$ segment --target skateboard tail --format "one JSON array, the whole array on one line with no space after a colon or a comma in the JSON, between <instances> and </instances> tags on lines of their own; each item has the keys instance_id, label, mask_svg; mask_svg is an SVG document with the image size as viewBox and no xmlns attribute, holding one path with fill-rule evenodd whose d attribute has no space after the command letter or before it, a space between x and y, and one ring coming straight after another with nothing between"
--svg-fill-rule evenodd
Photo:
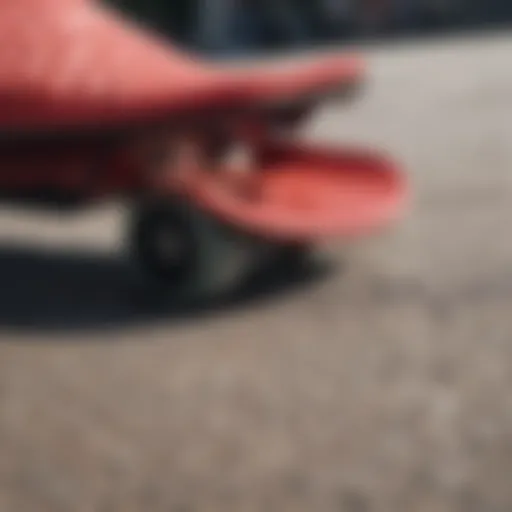
<instances>
[{"instance_id":1,"label":"skateboard tail","mask_svg":"<svg viewBox=\"0 0 512 512\"><path fill-rule=\"evenodd\" d=\"M384 155L356 149L331 149L315 146L280 142L271 144L261 149L258 171L250 173L241 173L236 179L223 177L220 173L206 173L200 176L189 189L190 198L201 208L217 219L243 232L280 243L309 243L328 238L352 238L362 236L384 228L399 218L406 204L408 189L405 178L397 164Z\"/></svg>"}]
</instances>

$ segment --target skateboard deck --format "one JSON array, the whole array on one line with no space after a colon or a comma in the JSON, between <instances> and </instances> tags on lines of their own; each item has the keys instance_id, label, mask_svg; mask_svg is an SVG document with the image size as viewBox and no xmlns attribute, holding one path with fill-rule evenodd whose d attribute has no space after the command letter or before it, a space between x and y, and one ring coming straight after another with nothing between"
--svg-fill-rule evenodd
<instances>
[{"instance_id":1,"label":"skateboard deck","mask_svg":"<svg viewBox=\"0 0 512 512\"><path fill-rule=\"evenodd\" d=\"M292 65L282 64L265 66L237 67L206 62L174 47L171 43L112 9L91 0L17 0L1 4L0 13L0 44L5 50L0 59L0 130L79 129L165 121L180 113L273 103L320 94L359 82L363 76L362 62L352 54L318 57Z\"/></svg>"},{"instance_id":2,"label":"skateboard deck","mask_svg":"<svg viewBox=\"0 0 512 512\"><path fill-rule=\"evenodd\" d=\"M312 146L280 144L267 149L263 157L264 161L256 173L241 174L233 184L213 173L205 173L188 189L193 201L216 218L243 231L256 236L281 242L305 243L332 237L351 237L363 235L388 225L400 215L405 205L406 195L406 182L398 166L386 157L366 151L346 149L335 150Z\"/></svg>"}]
</instances>

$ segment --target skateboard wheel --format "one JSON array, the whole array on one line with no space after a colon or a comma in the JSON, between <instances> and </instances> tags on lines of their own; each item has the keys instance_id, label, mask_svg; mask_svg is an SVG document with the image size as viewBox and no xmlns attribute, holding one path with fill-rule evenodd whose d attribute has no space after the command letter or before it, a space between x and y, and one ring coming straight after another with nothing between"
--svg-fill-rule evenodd
<instances>
[{"instance_id":1,"label":"skateboard wheel","mask_svg":"<svg viewBox=\"0 0 512 512\"><path fill-rule=\"evenodd\" d=\"M206 300L232 292L248 275L256 253L254 244L239 234L229 230L189 203L175 199L167 201L150 202L139 205L132 219L129 236L130 252L137 265L152 279L168 288L181 299Z\"/></svg>"},{"instance_id":2,"label":"skateboard wheel","mask_svg":"<svg viewBox=\"0 0 512 512\"><path fill-rule=\"evenodd\" d=\"M277 249L276 260L277 265L286 269L295 270L302 268L309 260L313 251L313 247L308 244L291 244Z\"/></svg>"}]
</instances>

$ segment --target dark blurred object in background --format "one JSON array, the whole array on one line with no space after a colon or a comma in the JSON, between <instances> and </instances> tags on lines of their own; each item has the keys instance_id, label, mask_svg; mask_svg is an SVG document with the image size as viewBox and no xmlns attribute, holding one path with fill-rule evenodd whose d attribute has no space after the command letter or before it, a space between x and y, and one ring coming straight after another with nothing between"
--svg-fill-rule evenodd
<instances>
[{"instance_id":1,"label":"dark blurred object in background","mask_svg":"<svg viewBox=\"0 0 512 512\"><path fill-rule=\"evenodd\" d=\"M225 54L243 54L263 48L299 44L308 42L310 38L309 24L298 2L293 0L196 0L195 22L191 28L193 34L192 41L205 51L221 52Z\"/></svg>"},{"instance_id":2,"label":"dark blurred object in background","mask_svg":"<svg viewBox=\"0 0 512 512\"><path fill-rule=\"evenodd\" d=\"M512 21L512 0L506 0L103 0L117 5L153 28L173 38L177 41L205 52L222 55L244 55L262 50L286 47L308 46L337 41L343 42L363 38L446 31L457 29L502 24Z\"/></svg>"}]
</instances>

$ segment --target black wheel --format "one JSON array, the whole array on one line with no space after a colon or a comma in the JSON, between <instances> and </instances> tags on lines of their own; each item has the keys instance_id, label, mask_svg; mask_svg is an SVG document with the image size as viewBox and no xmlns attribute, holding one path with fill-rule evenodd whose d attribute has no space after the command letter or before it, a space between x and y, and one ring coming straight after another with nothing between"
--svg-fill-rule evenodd
<instances>
[{"instance_id":1,"label":"black wheel","mask_svg":"<svg viewBox=\"0 0 512 512\"><path fill-rule=\"evenodd\" d=\"M307 244L292 244L277 248L276 255L274 261L275 266L278 270L289 273L294 273L305 269L311 261L313 253L313 247Z\"/></svg>"},{"instance_id":2,"label":"black wheel","mask_svg":"<svg viewBox=\"0 0 512 512\"><path fill-rule=\"evenodd\" d=\"M135 213L131 223L130 237L131 253L137 263L150 277L169 288L181 298L206 300L231 291L244 279L249 270L252 247L242 236L225 228L191 205L182 201L174 200L170 202L145 203L139 206Z\"/></svg>"}]
</instances>

